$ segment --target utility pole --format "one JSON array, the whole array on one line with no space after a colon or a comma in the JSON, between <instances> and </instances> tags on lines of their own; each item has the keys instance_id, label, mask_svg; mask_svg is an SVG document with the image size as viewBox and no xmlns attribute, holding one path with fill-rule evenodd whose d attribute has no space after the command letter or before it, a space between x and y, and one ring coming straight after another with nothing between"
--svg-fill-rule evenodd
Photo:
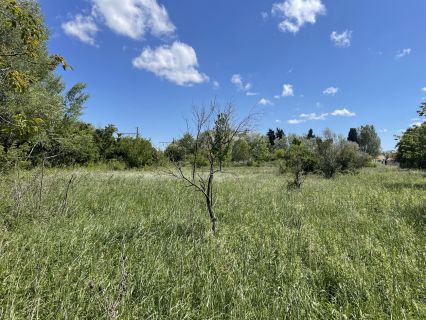
<instances>
[{"instance_id":1,"label":"utility pole","mask_svg":"<svg viewBox=\"0 0 426 320\"><path fill-rule=\"evenodd\" d=\"M139 139L139 127L136 127L136 139Z\"/></svg>"}]
</instances>

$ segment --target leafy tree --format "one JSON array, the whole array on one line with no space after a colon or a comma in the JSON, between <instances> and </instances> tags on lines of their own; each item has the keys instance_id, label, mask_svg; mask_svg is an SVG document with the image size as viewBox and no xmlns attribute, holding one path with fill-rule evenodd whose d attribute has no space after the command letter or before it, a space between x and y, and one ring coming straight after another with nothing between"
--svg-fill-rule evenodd
<instances>
[{"instance_id":1,"label":"leafy tree","mask_svg":"<svg viewBox=\"0 0 426 320\"><path fill-rule=\"evenodd\" d=\"M277 139L280 140L284 139L285 138L285 134L283 129L278 128L277 127L276 132L275 134Z\"/></svg>"},{"instance_id":2,"label":"leafy tree","mask_svg":"<svg viewBox=\"0 0 426 320\"><path fill-rule=\"evenodd\" d=\"M69 121L77 121L81 117L83 108L85 104L89 98L88 94L84 92L86 88L86 84L80 82L75 85L66 93L65 98L65 119Z\"/></svg>"},{"instance_id":3,"label":"leafy tree","mask_svg":"<svg viewBox=\"0 0 426 320\"><path fill-rule=\"evenodd\" d=\"M300 140L296 139L293 140L285 157L285 169L293 174L293 181L289 182L289 187L293 188L300 189L304 180L304 178L309 172L313 172L313 168L315 168L317 160L314 153L304 144Z\"/></svg>"},{"instance_id":4,"label":"leafy tree","mask_svg":"<svg viewBox=\"0 0 426 320\"><path fill-rule=\"evenodd\" d=\"M318 146L319 162L319 168L324 174L325 178L332 178L338 172L340 168L340 164L338 160L338 149L336 145L332 139L328 138L320 142Z\"/></svg>"},{"instance_id":5,"label":"leafy tree","mask_svg":"<svg viewBox=\"0 0 426 320\"><path fill-rule=\"evenodd\" d=\"M426 169L426 125L424 122L421 126L409 128L404 133L401 137L397 145L397 160L402 168L407 168Z\"/></svg>"},{"instance_id":6,"label":"leafy tree","mask_svg":"<svg viewBox=\"0 0 426 320\"><path fill-rule=\"evenodd\" d=\"M214 180L215 174L221 171L221 162L220 158L230 150L231 145L235 138L248 130L249 123L251 120L251 115L236 123L232 104L229 104L223 109L217 106L216 101L213 101L209 110L202 108L194 110L193 114L197 132L197 137L203 136L203 143L207 151L208 169L207 174L197 173L197 179L193 179L196 175L196 166L193 166L192 179L184 173L180 162L173 162L177 171L170 171L171 175L185 182L189 186L193 188L202 194L204 198L211 223L211 228L214 235L216 232L216 225L217 219L214 208L215 204ZM194 156L196 157L199 150L197 147Z\"/></svg>"},{"instance_id":7,"label":"leafy tree","mask_svg":"<svg viewBox=\"0 0 426 320\"><path fill-rule=\"evenodd\" d=\"M309 129L308 133L306 137L308 139L314 139L315 137L315 136L312 129Z\"/></svg>"},{"instance_id":8,"label":"leafy tree","mask_svg":"<svg viewBox=\"0 0 426 320\"><path fill-rule=\"evenodd\" d=\"M114 125L110 124L104 128L100 128L95 130L94 135L94 139L99 151L99 155L101 160L109 160L113 159L117 156L118 148L118 143L116 137L113 135L117 134L118 130Z\"/></svg>"},{"instance_id":9,"label":"leafy tree","mask_svg":"<svg viewBox=\"0 0 426 320\"><path fill-rule=\"evenodd\" d=\"M129 168L138 168L153 164L156 159L156 150L152 145L150 141L142 138L134 138L126 137L124 138L120 138L118 142L118 153L122 160L126 163Z\"/></svg>"},{"instance_id":10,"label":"leafy tree","mask_svg":"<svg viewBox=\"0 0 426 320\"><path fill-rule=\"evenodd\" d=\"M269 140L269 144L272 148L275 144L276 136L274 131L271 129L269 129L267 133L267 136Z\"/></svg>"},{"instance_id":11,"label":"leafy tree","mask_svg":"<svg viewBox=\"0 0 426 320\"><path fill-rule=\"evenodd\" d=\"M3 90L13 90L19 92L23 92L33 83L39 81L45 77L47 72L54 70L57 65L61 64L65 70L69 67L64 58L58 55L48 56L46 44L48 37L48 32L41 15L38 2L32 1L0 0L0 37L2 41L0 48L0 70L1 86Z\"/></svg>"},{"instance_id":12,"label":"leafy tree","mask_svg":"<svg viewBox=\"0 0 426 320\"><path fill-rule=\"evenodd\" d=\"M270 152L269 153L268 143L268 139L264 136L257 134L255 134L250 137L249 142L251 158L256 161L260 162L269 160Z\"/></svg>"},{"instance_id":13,"label":"leafy tree","mask_svg":"<svg viewBox=\"0 0 426 320\"><path fill-rule=\"evenodd\" d=\"M420 109L416 112L420 115L418 116L426 116L426 102L423 102L419 108Z\"/></svg>"},{"instance_id":14,"label":"leafy tree","mask_svg":"<svg viewBox=\"0 0 426 320\"><path fill-rule=\"evenodd\" d=\"M250 147L247 141L243 138L240 138L234 142L232 148L232 160L236 162L241 162L248 161L250 158Z\"/></svg>"},{"instance_id":15,"label":"leafy tree","mask_svg":"<svg viewBox=\"0 0 426 320\"><path fill-rule=\"evenodd\" d=\"M365 125L367 126L362 126L359 130L360 134L359 135L359 144L361 151L362 151L374 157L375 157L380 154L381 150L381 141L373 125Z\"/></svg>"},{"instance_id":16,"label":"leafy tree","mask_svg":"<svg viewBox=\"0 0 426 320\"><path fill-rule=\"evenodd\" d=\"M359 143L358 134L358 130L355 128L350 128L350 129L347 140L355 143Z\"/></svg>"},{"instance_id":17,"label":"leafy tree","mask_svg":"<svg viewBox=\"0 0 426 320\"><path fill-rule=\"evenodd\" d=\"M407 168L426 169L426 122L424 122L418 126L414 126L406 130L400 138L397 147L397 160L402 168ZM421 116L426 116L426 103L422 103L419 109L418 114Z\"/></svg>"},{"instance_id":18,"label":"leafy tree","mask_svg":"<svg viewBox=\"0 0 426 320\"><path fill-rule=\"evenodd\" d=\"M172 142L172 143L168 145L164 152L165 156L171 161L176 162L181 162L185 160L185 150L176 142Z\"/></svg>"},{"instance_id":19,"label":"leafy tree","mask_svg":"<svg viewBox=\"0 0 426 320\"><path fill-rule=\"evenodd\" d=\"M211 138L211 149L214 156L219 165L219 169L221 172L223 164L229 155L230 153L233 138L235 134L232 128L231 119L231 113L227 112L221 112L217 114L213 130L213 134Z\"/></svg>"}]
</instances>

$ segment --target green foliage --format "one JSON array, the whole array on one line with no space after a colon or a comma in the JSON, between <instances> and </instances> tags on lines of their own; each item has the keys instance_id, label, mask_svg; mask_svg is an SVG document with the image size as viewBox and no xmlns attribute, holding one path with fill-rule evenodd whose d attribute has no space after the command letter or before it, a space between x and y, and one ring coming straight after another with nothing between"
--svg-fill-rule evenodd
<instances>
[{"instance_id":1,"label":"green foliage","mask_svg":"<svg viewBox=\"0 0 426 320\"><path fill-rule=\"evenodd\" d=\"M230 173L217 180L218 199L217 210L219 218L223 217L217 237L212 237L206 222L204 203L179 183L158 172L144 171L135 173L107 172L46 170L40 203L40 170L25 173L22 189L16 189L13 175L0 179L0 280L0 318L31 319L57 319L76 318L109 319L110 306L115 306L120 319L426 319L425 287L426 199L424 176L420 173L381 168L364 170L358 175L326 180L308 175L300 192L290 192L282 188L282 177L277 177L274 168L229 168ZM68 201L64 201L71 175L76 177L68 192ZM124 288L120 297L117 293L119 287ZM18 200L15 189L22 191Z\"/></svg>"},{"instance_id":2,"label":"green foliage","mask_svg":"<svg viewBox=\"0 0 426 320\"><path fill-rule=\"evenodd\" d=\"M89 98L88 94L84 92L87 86L83 83L77 83L66 93L65 98L65 121L77 121L81 117L83 108L85 104Z\"/></svg>"},{"instance_id":3,"label":"green foliage","mask_svg":"<svg viewBox=\"0 0 426 320\"><path fill-rule=\"evenodd\" d=\"M286 154L286 150L282 149L277 149L275 152L275 158L278 159L284 159Z\"/></svg>"},{"instance_id":4,"label":"green foliage","mask_svg":"<svg viewBox=\"0 0 426 320\"><path fill-rule=\"evenodd\" d=\"M355 128L350 128L350 131L349 131L347 140L351 142L358 143L359 143L358 132L359 131Z\"/></svg>"},{"instance_id":5,"label":"green foliage","mask_svg":"<svg viewBox=\"0 0 426 320\"><path fill-rule=\"evenodd\" d=\"M122 160L126 163L129 168L140 168L152 164L156 161L157 157L156 151L149 140L144 139L140 138L126 138L128 137L119 139L118 144L118 153Z\"/></svg>"},{"instance_id":6,"label":"green foliage","mask_svg":"<svg viewBox=\"0 0 426 320\"><path fill-rule=\"evenodd\" d=\"M118 149L118 143L116 137L113 135L117 134L118 130L114 125L110 124L104 128L100 128L95 130L94 135L94 139L99 151L100 159L103 160L110 160L114 159L117 155Z\"/></svg>"},{"instance_id":7,"label":"green foliage","mask_svg":"<svg viewBox=\"0 0 426 320\"><path fill-rule=\"evenodd\" d=\"M397 147L397 160L402 168L407 168L426 169L426 124L424 123L417 127L413 127L406 130L400 138Z\"/></svg>"},{"instance_id":8,"label":"green foliage","mask_svg":"<svg viewBox=\"0 0 426 320\"><path fill-rule=\"evenodd\" d=\"M211 142L211 146L212 154L215 158L219 164L220 170L223 164L230 156L231 149L233 136L233 131L231 127L231 113L224 112L220 112L217 116L214 124L213 133L213 138Z\"/></svg>"},{"instance_id":9,"label":"green foliage","mask_svg":"<svg viewBox=\"0 0 426 320\"><path fill-rule=\"evenodd\" d=\"M1 89L6 91L10 90L15 92L22 93L28 89L30 85L43 79L49 71L54 70L57 65L62 65L64 69L70 68L63 57L56 55L49 56L47 53L46 43L48 39L48 32L43 21L38 3L33 1L0 0L0 37L2 40L0 47L0 67Z\"/></svg>"},{"instance_id":10,"label":"green foliage","mask_svg":"<svg viewBox=\"0 0 426 320\"><path fill-rule=\"evenodd\" d=\"M402 168L407 168L426 169L426 122L424 122L418 126L414 126L406 130L403 134L399 139L397 146L397 160ZM421 116L426 116L426 103L422 103L417 113Z\"/></svg>"},{"instance_id":11,"label":"green foliage","mask_svg":"<svg viewBox=\"0 0 426 320\"><path fill-rule=\"evenodd\" d=\"M277 137L276 136L274 130L270 129L269 129L266 135L267 135L269 142L269 144L272 148L275 144L275 141Z\"/></svg>"},{"instance_id":12,"label":"green foliage","mask_svg":"<svg viewBox=\"0 0 426 320\"><path fill-rule=\"evenodd\" d=\"M373 157L375 157L380 154L381 150L381 141L373 125L367 125L366 126L362 126L359 130L359 134L358 141L361 151L362 151L368 154Z\"/></svg>"},{"instance_id":13,"label":"green foliage","mask_svg":"<svg viewBox=\"0 0 426 320\"><path fill-rule=\"evenodd\" d=\"M172 143L168 145L164 152L165 156L171 161L176 162L181 162L185 160L186 156L186 152L184 148L178 143L176 142L172 142Z\"/></svg>"},{"instance_id":14,"label":"green foliage","mask_svg":"<svg viewBox=\"0 0 426 320\"><path fill-rule=\"evenodd\" d=\"M318 141L319 166L320 169L323 173L326 178L332 178L339 170L341 166L340 165L338 157L339 155L339 150L337 146L332 139L327 139L324 141Z\"/></svg>"},{"instance_id":15,"label":"green foliage","mask_svg":"<svg viewBox=\"0 0 426 320\"><path fill-rule=\"evenodd\" d=\"M241 137L233 143L232 150L232 161L237 162L245 162L249 161L250 157L250 147L247 141L244 137Z\"/></svg>"},{"instance_id":16,"label":"green foliage","mask_svg":"<svg viewBox=\"0 0 426 320\"><path fill-rule=\"evenodd\" d=\"M293 175L293 181L289 182L289 187L293 187L299 189L303 182L304 177L309 173L314 171L317 165L317 159L314 153L303 143L299 140L293 140L292 144L289 149L285 155L285 161L284 163L285 167L281 167L281 172L286 171L285 169Z\"/></svg>"},{"instance_id":17,"label":"green foliage","mask_svg":"<svg viewBox=\"0 0 426 320\"><path fill-rule=\"evenodd\" d=\"M261 162L269 160L270 154L268 146L268 139L264 136L258 134L254 134L249 137L249 139L250 153L253 160L259 162Z\"/></svg>"},{"instance_id":18,"label":"green foliage","mask_svg":"<svg viewBox=\"0 0 426 320\"><path fill-rule=\"evenodd\" d=\"M312 129L309 129L308 133L306 137L308 139L314 139L315 137L315 136Z\"/></svg>"},{"instance_id":19,"label":"green foliage","mask_svg":"<svg viewBox=\"0 0 426 320\"><path fill-rule=\"evenodd\" d=\"M99 157L98 149L95 143L94 134L95 130L92 125L80 122L78 122L66 127L66 133L56 138L53 146L49 151L53 156L51 162L56 165L86 165L96 161Z\"/></svg>"}]
</instances>

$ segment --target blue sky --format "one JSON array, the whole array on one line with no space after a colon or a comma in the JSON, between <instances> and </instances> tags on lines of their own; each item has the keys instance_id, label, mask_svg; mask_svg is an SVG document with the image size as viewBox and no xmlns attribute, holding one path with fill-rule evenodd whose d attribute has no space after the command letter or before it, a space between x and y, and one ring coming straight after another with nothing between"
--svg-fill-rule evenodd
<instances>
[{"instance_id":1,"label":"blue sky","mask_svg":"<svg viewBox=\"0 0 426 320\"><path fill-rule=\"evenodd\" d=\"M62 73L68 87L79 81L86 82L91 97L83 118L97 126L116 124L121 132L133 132L138 125L144 137L150 138L157 146L183 134L186 129L185 119L190 117L192 105L208 104L214 97L223 102L232 100L242 116L253 108L263 114L256 128L258 132L266 132L268 128L282 127L286 132L305 133L311 128L318 133L327 127L346 136L350 128L372 123L379 130L384 150L392 149L395 144L393 136L417 121L416 110L426 95L426 30L423 22L426 11L426 0L283 0L267 1L219 0L211 1L189 0L83 0L73 1L39 0L52 35L49 46L49 51L62 54L75 69Z\"/></svg>"}]
</instances>

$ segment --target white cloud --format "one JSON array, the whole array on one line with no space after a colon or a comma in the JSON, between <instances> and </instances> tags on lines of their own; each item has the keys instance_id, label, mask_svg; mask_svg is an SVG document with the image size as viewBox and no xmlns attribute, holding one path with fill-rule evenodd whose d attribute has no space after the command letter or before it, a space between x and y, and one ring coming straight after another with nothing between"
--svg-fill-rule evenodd
<instances>
[{"instance_id":1,"label":"white cloud","mask_svg":"<svg viewBox=\"0 0 426 320\"><path fill-rule=\"evenodd\" d=\"M249 92L246 92L246 95L249 96L256 96L260 94L256 92L247 91Z\"/></svg>"},{"instance_id":2,"label":"white cloud","mask_svg":"<svg viewBox=\"0 0 426 320\"><path fill-rule=\"evenodd\" d=\"M401 50L396 54L395 59L400 59L410 54L411 54L412 50L411 48L406 48Z\"/></svg>"},{"instance_id":3,"label":"white cloud","mask_svg":"<svg viewBox=\"0 0 426 320\"><path fill-rule=\"evenodd\" d=\"M318 114L314 113L311 113L307 114L304 113L300 114L298 119L293 119L286 121L290 124L294 124L292 125L304 123L310 121L322 121L326 120L329 114L327 113Z\"/></svg>"},{"instance_id":4,"label":"white cloud","mask_svg":"<svg viewBox=\"0 0 426 320\"><path fill-rule=\"evenodd\" d=\"M333 96L338 93L340 89L336 87L331 86L331 87L326 88L323 92L324 95L329 95Z\"/></svg>"},{"instance_id":5,"label":"white cloud","mask_svg":"<svg viewBox=\"0 0 426 320\"><path fill-rule=\"evenodd\" d=\"M381 129L377 131L380 133L387 133L388 131L388 129Z\"/></svg>"},{"instance_id":6,"label":"white cloud","mask_svg":"<svg viewBox=\"0 0 426 320\"><path fill-rule=\"evenodd\" d=\"M307 120L308 121L326 120L328 115L328 113L318 114L314 113L306 114L302 113L304 114L300 114L299 117Z\"/></svg>"},{"instance_id":7,"label":"white cloud","mask_svg":"<svg viewBox=\"0 0 426 320\"><path fill-rule=\"evenodd\" d=\"M419 118L415 119L411 119L412 123L410 125L411 127L415 126L419 127L420 126L424 123L426 122L426 120L424 119Z\"/></svg>"},{"instance_id":8,"label":"white cloud","mask_svg":"<svg viewBox=\"0 0 426 320\"><path fill-rule=\"evenodd\" d=\"M95 45L95 37L99 30L95 22L94 21L93 17L89 16L84 16L80 15L76 15L74 19L64 23L61 26L66 34L77 38L83 42L91 45Z\"/></svg>"},{"instance_id":9,"label":"white cloud","mask_svg":"<svg viewBox=\"0 0 426 320\"><path fill-rule=\"evenodd\" d=\"M279 25L279 29L283 32L297 33L304 24L308 23L315 24L317 16L320 15L325 14L326 10L325 6L322 4L321 0L286 0L286 1L278 3L273 4L272 10L272 14L280 17L284 19Z\"/></svg>"},{"instance_id":10,"label":"white cloud","mask_svg":"<svg viewBox=\"0 0 426 320\"><path fill-rule=\"evenodd\" d=\"M219 89L220 87L220 83L217 81L213 81L212 85L213 83L213 86L214 89Z\"/></svg>"},{"instance_id":11,"label":"white cloud","mask_svg":"<svg viewBox=\"0 0 426 320\"><path fill-rule=\"evenodd\" d=\"M274 121L277 123L281 123L282 121L278 119Z\"/></svg>"},{"instance_id":12,"label":"white cloud","mask_svg":"<svg viewBox=\"0 0 426 320\"><path fill-rule=\"evenodd\" d=\"M273 104L270 100L263 98L259 100L258 104L265 106L269 105L273 105Z\"/></svg>"},{"instance_id":13,"label":"white cloud","mask_svg":"<svg viewBox=\"0 0 426 320\"><path fill-rule=\"evenodd\" d=\"M252 84L248 82L249 83L244 83L242 76L239 74L233 74L231 78L231 82L241 90L247 92L247 95L256 95L251 92L248 94L250 89L252 88Z\"/></svg>"},{"instance_id":14,"label":"white cloud","mask_svg":"<svg viewBox=\"0 0 426 320\"><path fill-rule=\"evenodd\" d=\"M306 120L304 119L292 119L287 121L289 125L290 124L294 125L306 122Z\"/></svg>"},{"instance_id":15,"label":"white cloud","mask_svg":"<svg viewBox=\"0 0 426 320\"><path fill-rule=\"evenodd\" d=\"M293 85L289 84L284 84L283 87L282 95L283 97L287 97L294 96L294 90Z\"/></svg>"},{"instance_id":16,"label":"white cloud","mask_svg":"<svg viewBox=\"0 0 426 320\"><path fill-rule=\"evenodd\" d=\"M340 33L340 34L335 31L332 32L330 36L331 41L338 47L350 47L351 43L352 35L352 31L346 30L344 32Z\"/></svg>"},{"instance_id":17,"label":"white cloud","mask_svg":"<svg viewBox=\"0 0 426 320\"><path fill-rule=\"evenodd\" d=\"M426 87L422 88L422 91L425 92L426 92Z\"/></svg>"},{"instance_id":18,"label":"white cloud","mask_svg":"<svg viewBox=\"0 0 426 320\"><path fill-rule=\"evenodd\" d=\"M269 16L270 15L266 12L261 12L261 17L265 20L267 20Z\"/></svg>"},{"instance_id":19,"label":"white cloud","mask_svg":"<svg viewBox=\"0 0 426 320\"><path fill-rule=\"evenodd\" d=\"M281 96L280 95L276 95L275 94L274 99L278 99L277 100L281 98Z\"/></svg>"},{"instance_id":20,"label":"white cloud","mask_svg":"<svg viewBox=\"0 0 426 320\"><path fill-rule=\"evenodd\" d=\"M159 5L156 0L93 0L93 12L95 16L101 16L110 29L117 33L137 40L142 39L145 34L149 32L155 36L172 35L176 30L176 28L169 18L167 11L164 6Z\"/></svg>"},{"instance_id":21,"label":"white cloud","mask_svg":"<svg viewBox=\"0 0 426 320\"><path fill-rule=\"evenodd\" d=\"M160 77L182 86L202 83L208 81L209 79L206 74L201 73L197 70L198 64L197 57L194 49L190 46L181 42L176 41L170 46L160 46L153 50L149 47L144 49L140 56L133 60L133 65L139 69L144 69L153 73Z\"/></svg>"},{"instance_id":22,"label":"white cloud","mask_svg":"<svg viewBox=\"0 0 426 320\"><path fill-rule=\"evenodd\" d=\"M356 113L350 111L345 108L336 110L332 113L330 113L334 116L348 117L352 117L356 116Z\"/></svg>"}]
</instances>

